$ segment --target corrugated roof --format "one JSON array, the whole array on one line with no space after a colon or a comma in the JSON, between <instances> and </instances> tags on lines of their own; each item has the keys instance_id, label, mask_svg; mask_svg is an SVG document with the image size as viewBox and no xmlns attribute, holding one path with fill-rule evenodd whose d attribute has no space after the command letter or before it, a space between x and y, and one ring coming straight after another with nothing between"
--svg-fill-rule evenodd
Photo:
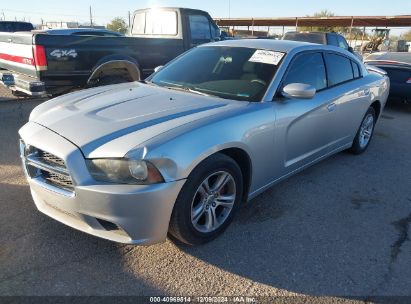
<instances>
[{"instance_id":1,"label":"corrugated roof","mask_svg":"<svg viewBox=\"0 0 411 304\"><path fill-rule=\"evenodd\" d=\"M399 16L344 16L322 17L294 17L272 18L216 18L214 19L219 26L296 26L298 20L298 26L336 26L350 27L351 23L355 27L411 27L411 15L401 15Z\"/></svg>"}]
</instances>

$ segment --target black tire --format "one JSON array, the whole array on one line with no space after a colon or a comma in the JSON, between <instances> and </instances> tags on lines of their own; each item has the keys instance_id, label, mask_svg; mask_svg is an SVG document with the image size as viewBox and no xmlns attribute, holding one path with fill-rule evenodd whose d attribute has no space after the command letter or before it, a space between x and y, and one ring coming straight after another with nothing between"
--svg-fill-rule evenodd
<instances>
[{"instance_id":1,"label":"black tire","mask_svg":"<svg viewBox=\"0 0 411 304\"><path fill-rule=\"evenodd\" d=\"M372 139L374 132L376 121L377 119L375 109L371 106L367 111L362 120L360 126L354 139L352 147L348 150L353 154L358 155L364 153L367 149ZM372 115L373 119L373 122L371 134L367 143L364 145L361 144L361 130L365 120L370 116L368 115Z\"/></svg>"},{"instance_id":2,"label":"black tire","mask_svg":"<svg viewBox=\"0 0 411 304\"><path fill-rule=\"evenodd\" d=\"M232 220L235 213L241 204L243 192L243 177L239 165L231 158L223 154L218 153L208 158L195 168L188 178L177 198L170 221L169 230L169 235L186 244L191 245L199 245L209 242L218 236L228 227ZM194 226L191 219L192 215L192 205L198 190L203 181L213 174L222 171L229 173L235 182L235 198L234 205L223 223L216 230L206 233L198 231Z\"/></svg>"}]
</instances>

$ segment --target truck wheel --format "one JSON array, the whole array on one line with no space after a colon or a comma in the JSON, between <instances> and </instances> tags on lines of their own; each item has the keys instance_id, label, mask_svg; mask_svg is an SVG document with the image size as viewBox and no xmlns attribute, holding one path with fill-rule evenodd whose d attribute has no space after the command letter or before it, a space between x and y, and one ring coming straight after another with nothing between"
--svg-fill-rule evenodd
<instances>
[{"instance_id":1,"label":"truck wheel","mask_svg":"<svg viewBox=\"0 0 411 304\"><path fill-rule=\"evenodd\" d=\"M11 91L11 92L14 97L21 98L27 98L31 97L31 96L22 92L18 91Z\"/></svg>"},{"instance_id":2,"label":"truck wheel","mask_svg":"<svg viewBox=\"0 0 411 304\"><path fill-rule=\"evenodd\" d=\"M243 178L238 164L231 158L223 154L215 154L204 161L190 174L177 199L171 217L169 228L169 234L173 237L186 244L191 245L197 245L209 242L222 233L232 221L233 217L241 202L243 193Z\"/></svg>"},{"instance_id":3,"label":"truck wheel","mask_svg":"<svg viewBox=\"0 0 411 304\"><path fill-rule=\"evenodd\" d=\"M124 78L120 76L106 76L103 78L99 79L95 86L104 86L109 85L122 83L129 82L129 81Z\"/></svg>"}]
</instances>

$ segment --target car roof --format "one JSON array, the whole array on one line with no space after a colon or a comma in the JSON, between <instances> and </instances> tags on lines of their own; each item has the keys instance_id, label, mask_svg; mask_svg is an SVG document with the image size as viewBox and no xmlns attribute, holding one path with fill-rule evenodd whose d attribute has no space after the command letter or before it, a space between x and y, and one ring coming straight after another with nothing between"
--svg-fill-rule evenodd
<instances>
[{"instance_id":1,"label":"car roof","mask_svg":"<svg viewBox=\"0 0 411 304\"><path fill-rule=\"evenodd\" d=\"M215 45L216 46L239 47L253 48L258 49L262 49L275 51L288 53L294 50L308 50L312 49L337 51L341 53L346 53L343 49L338 47L297 41L285 40L261 39L241 39L237 40L226 40L209 44L201 45L200 47Z\"/></svg>"}]
</instances>

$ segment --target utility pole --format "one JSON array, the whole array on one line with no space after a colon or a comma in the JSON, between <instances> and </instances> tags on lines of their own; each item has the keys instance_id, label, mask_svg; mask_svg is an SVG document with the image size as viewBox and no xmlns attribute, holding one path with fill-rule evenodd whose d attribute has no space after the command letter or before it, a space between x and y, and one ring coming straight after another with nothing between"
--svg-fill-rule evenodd
<instances>
[{"instance_id":1,"label":"utility pole","mask_svg":"<svg viewBox=\"0 0 411 304\"><path fill-rule=\"evenodd\" d=\"M228 2L229 6L229 18L231 18L231 0L228 0L229 4Z\"/></svg>"},{"instance_id":2,"label":"utility pole","mask_svg":"<svg viewBox=\"0 0 411 304\"><path fill-rule=\"evenodd\" d=\"M131 27L131 13L132 12L128 11L128 24L129 30Z\"/></svg>"},{"instance_id":3,"label":"utility pole","mask_svg":"<svg viewBox=\"0 0 411 304\"><path fill-rule=\"evenodd\" d=\"M92 12L92 8L90 5L90 26L93 27L93 21Z\"/></svg>"}]
</instances>

